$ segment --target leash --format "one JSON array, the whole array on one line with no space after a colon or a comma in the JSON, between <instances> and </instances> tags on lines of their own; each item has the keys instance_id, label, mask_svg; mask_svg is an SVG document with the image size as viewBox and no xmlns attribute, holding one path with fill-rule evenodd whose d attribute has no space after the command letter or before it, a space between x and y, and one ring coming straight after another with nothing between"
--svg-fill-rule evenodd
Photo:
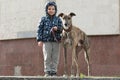
<instances>
[{"instance_id":1,"label":"leash","mask_svg":"<svg viewBox=\"0 0 120 80\"><path fill-rule=\"evenodd\" d=\"M51 32L53 36L55 41L58 42L59 42L56 37L55 34L55 32L53 28L51 28L50 32Z\"/></svg>"}]
</instances>

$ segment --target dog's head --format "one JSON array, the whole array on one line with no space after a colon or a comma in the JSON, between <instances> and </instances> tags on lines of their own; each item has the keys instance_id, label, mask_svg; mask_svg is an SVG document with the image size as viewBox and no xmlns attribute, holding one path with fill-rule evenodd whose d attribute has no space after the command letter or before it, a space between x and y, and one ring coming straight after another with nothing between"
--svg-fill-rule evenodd
<instances>
[{"instance_id":1,"label":"dog's head","mask_svg":"<svg viewBox=\"0 0 120 80\"><path fill-rule=\"evenodd\" d=\"M63 14L65 13L61 13L57 16L60 17L63 23L63 28L66 30L70 29L72 26L72 17L75 16L76 16L76 14L71 12L69 15Z\"/></svg>"}]
</instances>

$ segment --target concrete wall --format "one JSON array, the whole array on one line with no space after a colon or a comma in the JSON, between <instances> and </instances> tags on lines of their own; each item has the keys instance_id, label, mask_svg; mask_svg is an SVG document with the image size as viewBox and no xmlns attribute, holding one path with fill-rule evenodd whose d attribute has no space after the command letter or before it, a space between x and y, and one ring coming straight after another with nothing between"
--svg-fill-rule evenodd
<instances>
[{"instance_id":1,"label":"concrete wall","mask_svg":"<svg viewBox=\"0 0 120 80\"><path fill-rule=\"evenodd\" d=\"M36 1L30 0L0 0L1 7L0 9L1 11L0 15L1 13L0 17L1 19L0 24L1 22L0 27L0 39L11 39L24 38L35 37L36 33L35 34L37 27L37 23L38 25L39 19L42 15L43 17L44 11L44 2L45 4L44 0L34 0Z\"/></svg>"},{"instance_id":2,"label":"concrete wall","mask_svg":"<svg viewBox=\"0 0 120 80\"><path fill-rule=\"evenodd\" d=\"M120 33L119 20L119 0L98 0L100 1L92 0L73 0L75 1L69 0L65 0L63 3L63 0L51 0L56 2L58 6L58 13L59 13L63 12L69 14L67 13L74 12L76 15L77 16L73 18L73 24L79 27L89 35L109 35L118 34ZM36 36L37 25L40 18L45 15L45 5L47 1L52 1L50 0L34 0L36 1L30 0L0 0L0 40L10 39L27 38L32 38ZM75 5L78 4L80 5ZM67 6L66 4L67 2Z\"/></svg>"},{"instance_id":3,"label":"concrete wall","mask_svg":"<svg viewBox=\"0 0 120 80\"><path fill-rule=\"evenodd\" d=\"M31 76L44 75L43 68L43 56L41 48L38 47L37 44L36 40L33 38L29 39L24 39L12 40L8 40L0 41L0 76L6 76L11 75L9 76L18 75ZM91 48L90 58L91 68L91 75L94 76L120 76L120 53L119 47L120 49L120 42L119 44L120 38L120 36L91 36L90 38L89 36ZM84 58L83 54L80 54L79 57L80 72L84 74L87 74L87 66L85 61ZM64 57L63 59L62 47L61 49L61 53L59 65L58 70L58 75L63 75L64 70L63 63ZM70 74L71 58L71 52L69 49L68 64L68 70Z\"/></svg>"},{"instance_id":4,"label":"concrete wall","mask_svg":"<svg viewBox=\"0 0 120 80\"><path fill-rule=\"evenodd\" d=\"M73 18L73 25L75 25L82 29L84 31L89 35L107 35L118 34L120 33L119 18L119 10L120 12L119 8L120 4L119 6L119 0L98 0L100 1L92 0L73 0L75 1L70 0L66 0L63 2L62 0L58 0L57 2L58 4L59 12L63 12L67 14L71 13L69 12L73 12L77 15L74 17Z\"/></svg>"},{"instance_id":5,"label":"concrete wall","mask_svg":"<svg viewBox=\"0 0 120 80\"><path fill-rule=\"evenodd\" d=\"M35 75L33 76L40 75L44 75L43 70L43 56L41 48L38 47L35 38L36 31L39 18L44 14L44 7L45 3L49 0L0 0L0 76L5 75L5 76L9 75L13 76L14 75ZM111 35L113 36L90 36L91 48L90 58L91 68L91 75L96 76L120 76L120 57L119 59L120 53L120 49L119 51L120 45L120 37L119 35L112 35L114 34L119 34L120 29L119 24L119 0L98 0L100 1L92 0L81 0L71 1L66 0L65 6L62 0L53 0L57 2L59 10L58 12L63 12L67 13L65 10L68 10L68 13L71 12L71 10L75 12L77 14L79 14L74 18L73 22L75 22L79 21L79 20L76 19L80 19L80 21L81 22L79 26L83 26L84 27L80 27L89 35L89 32L94 34L95 35ZM84 60L84 57L82 53L81 55L79 55L80 59L79 60L81 73L86 74L87 74L87 66ZM58 75L62 75L64 70L63 65L63 56L62 49L61 47L61 52L60 61L58 69ZM68 66L72 65L71 64L71 55L68 56L68 62L69 60ZM77 10L75 6L80 6L80 14L79 11L77 7ZM66 5L67 2L70 2L71 5ZM70 74L70 66L68 70ZM77 4L81 3L80 4L82 5L75 5ZM69 9L68 9L69 7L73 7ZM69 53L70 55L70 51L69 49ZM91 3L93 2L94 4ZM89 13L91 14L86 14ZM77 24L79 23L74 23Z\"/></svg>"}]
</instances>

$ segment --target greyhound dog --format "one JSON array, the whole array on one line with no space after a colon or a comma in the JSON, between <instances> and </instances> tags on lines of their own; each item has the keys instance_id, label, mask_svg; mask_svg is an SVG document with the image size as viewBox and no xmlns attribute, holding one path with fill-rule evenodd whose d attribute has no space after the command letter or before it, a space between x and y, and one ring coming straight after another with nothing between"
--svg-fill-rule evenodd
<instances>
[{"instance_id":1,"label":"greyhound dog","mask_svg":"<svg viewBox=\"0 0 120 80\"><path fill-rule=\"evenodd\" d=\"M75 64L77 69L76 76L76 77L79 76L80 73L79 72L78 57L78 53L82 52L82 50L84 50L85 58L86 61L88 66L88 77L89 75L89 71L90 73L89 66L89 57L88 53L89 55L89 50L90 50L88 38L86 34L84 33L86 32L84 32L77 27L75 26L73 26L72 21L72 17L77 15L74 13L70 13L69 15L63 14L65 13L61 13L57 16L60 17L63 23L62 39L61 42L64 48L64 59L65 57L64 62L64 68L65 68L64 72L64 76L67 76L67 50L70 45L72 52L72 59L71 72L71 76L74 76L74 71L73 67Z\"/></svg>"}]
</instances>

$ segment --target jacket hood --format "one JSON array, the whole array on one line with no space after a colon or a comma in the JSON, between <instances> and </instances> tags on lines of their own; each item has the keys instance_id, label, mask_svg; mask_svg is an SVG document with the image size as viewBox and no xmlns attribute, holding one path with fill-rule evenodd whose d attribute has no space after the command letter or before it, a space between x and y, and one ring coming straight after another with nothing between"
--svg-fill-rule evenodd
<instances>
[{"instance_id":1,"label":"jacket hood","mask_svg":"<svg viewBox=\"0 0 120 80\"><path fill-rule=\"evenodd\" d=\"M55 2L48 2L45 8L46 15L48 15L49 17L47 10L49 6L54 6L55 8L55 16L57 12L57 6Z\"/></svg>"}]
</instances>

